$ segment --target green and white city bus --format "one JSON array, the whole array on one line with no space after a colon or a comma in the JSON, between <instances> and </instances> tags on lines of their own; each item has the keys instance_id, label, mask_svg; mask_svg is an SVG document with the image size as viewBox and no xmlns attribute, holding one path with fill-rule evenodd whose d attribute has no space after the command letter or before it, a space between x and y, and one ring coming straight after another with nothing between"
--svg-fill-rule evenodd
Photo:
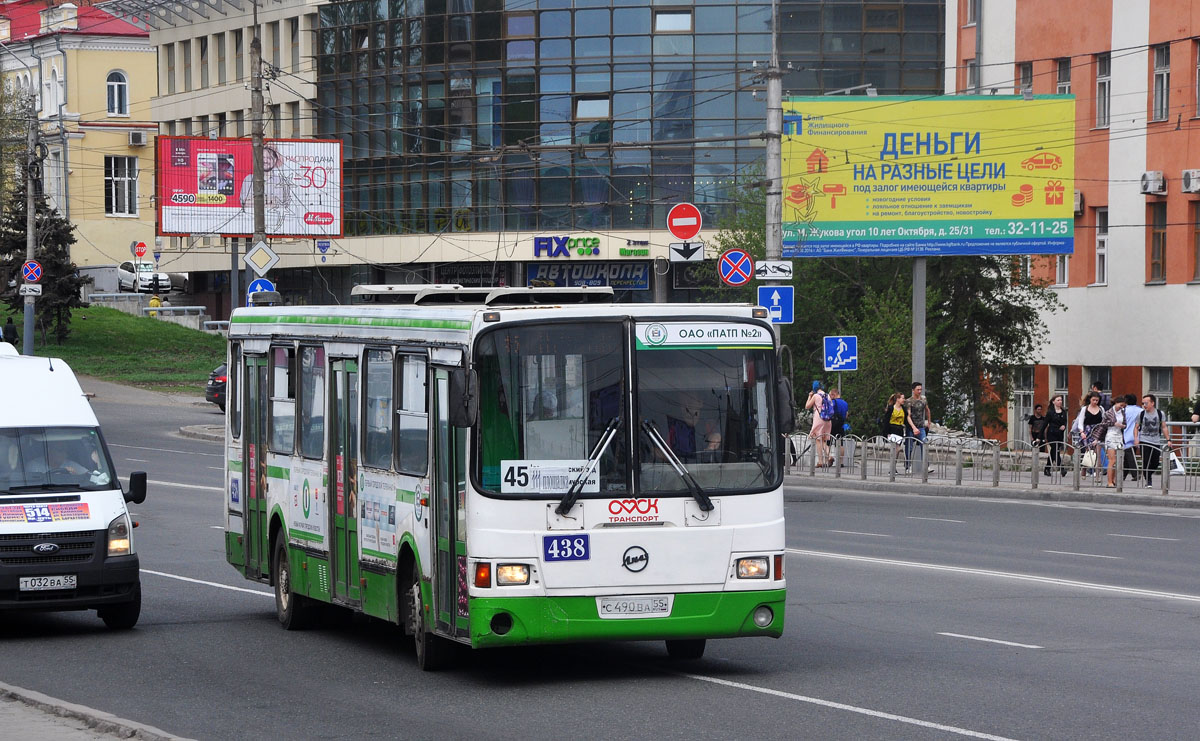
<instances>
[{"instance_id":1,"label":"green and white city bus","mask_svg":"<svg viewBox=\"0 0 1200 741\"><path fill-rule=\"evenodd\" d=\"M227 559L245 578L274 585L279 621L288 630L310 623L316 602L331 603L399 624L414 637L419 665L431 669L444 661L449 641L477 647L594 640L663 640L674 657L700 657L708 638L782 635L785 603L782 435L792 423L790 386L782 380L766 309L745 305L615 304L610 289L472 288L437 286L357 286L352 306L255 306L235 311L230 321L225 506Z\"/></svg>"}]
</instances>

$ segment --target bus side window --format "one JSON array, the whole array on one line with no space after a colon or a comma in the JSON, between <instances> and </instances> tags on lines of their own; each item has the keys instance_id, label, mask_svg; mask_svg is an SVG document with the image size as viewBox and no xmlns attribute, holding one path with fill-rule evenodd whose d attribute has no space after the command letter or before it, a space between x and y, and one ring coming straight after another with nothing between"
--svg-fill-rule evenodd
<instances>
[{"instance_id":1,"label":"bus side window","mask_svg":"<svg viewBox=\"0 0 1200 741\"><path fill-rule=\"evenodd\" d=\"M270 449L274 452L291 455L294 449L295 427L295 400L294 367L295 351L293 347L273 347L271 352L272 360L272 371L270 417Z\"/></svg>"},{"instance_id":2,"label":"bus side window","mask_svg":"<svg viewBox=\"0 0 1200 741\"><path fill-rule=\"evenodd\" d=\"M397 359L399 386L396 413L398 433L398 470L407 474L424 475L428 464L428 433L427 396L427 365L425 357L413 355L399 355Z\"/></svg>"},{"instance_id":3,"label":"bus side window","mask_svg":"<svg viewBox=\"0 0 1200 741\"><path fill-rule=\"evenodd\" d=\"M240 343L231 343L230 354L230 361L227 365L227 409L230 416L229 423L233 439L239 439L241 430L241 411L242 403L239 380L242 372L241 366L242 362Z\"/></svg>"},{"instance_id":4,"label":"bus side window","mask_svg":"<svg viewBox=\"0 0 1200 741\"><path fill-rule=\"evenodd\" d=\"M362 460L364 465L376 468L391 469L393 444L392 437L392 419L394 376L391 354L388 350L368 349L365 353L365 382L364 439L362 445Z\"/></svg>"},{"instance_id":5,"label":"bus side window","mask_svg":"<svg viewBox=\"0 0 1200 741\"><path fill-rule=\"evenodd\" d=\"M299 440L300 454L307 458L318 459L323 458L324 444L325 376L325 353L322 347L301 346L300 350L299 385Z\"/></svg>"}]
</instances>

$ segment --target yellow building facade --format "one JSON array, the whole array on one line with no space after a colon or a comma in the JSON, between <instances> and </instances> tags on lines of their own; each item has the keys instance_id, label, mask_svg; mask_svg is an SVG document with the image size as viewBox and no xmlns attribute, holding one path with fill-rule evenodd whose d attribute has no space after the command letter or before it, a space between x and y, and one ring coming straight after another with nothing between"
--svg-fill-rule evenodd
<instances>
[{"instance_id":1,"label":"yellow building facade","mask_svg":"<svg viewBox=\"0 0 1200 741\"><path fill-rule=\"evenodd\" d=\"M154 138L158 127L150 118L150 102L157 92L157 58L146 31L97 8L66 3L55 5L30 0L0 4L0 66L7 84L36 95L43 160L43 188L48 199L76 228L76 242L72 247L72 258L77 266L112 265L131 259L130 244L142 240L153 252L155 231L154 184Z\"/></svg>"}]
</instances>

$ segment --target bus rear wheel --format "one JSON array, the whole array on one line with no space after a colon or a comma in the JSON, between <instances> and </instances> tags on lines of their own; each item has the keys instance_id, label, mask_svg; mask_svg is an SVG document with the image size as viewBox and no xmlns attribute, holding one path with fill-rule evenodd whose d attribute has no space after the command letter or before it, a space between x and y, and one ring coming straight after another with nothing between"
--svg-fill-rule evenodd
<instances>
[{"instance_id":1,"label":"bus rear wheel","mask_svg":"<svg viewBox=\"0 0 1200 741\"><path fill-rule=\"evenodd\" d=\"M702 658L706 647L706 639L686 639L682 640L667 640L665 641L668 654L671 659L678 660L696 660Z\"/></svg>"},{"instance_id":2,"label":"bus rear wheel","mask_svg":"<svg viewBox=\"0 0 1200 741\"><path fill-rule=\"evenodd\" d=\"M292 588L291 567L285 538L281 536L277 541L273 561L273 581L275 585L275 599L279 623L286 630L303 630L312 624L313 606L306 597L293 593Z\"/></svg>"},{"instance_id":3,"label":"bus rear wheel","mask_svg":"<svg viewBox=\"0 0 1200 741\"><path fill-rule=\"evenodd\" d=\"M412 568L412 577L408 593L409 611L407 628L413 637L417 665L424 671L436 671L446 665L449 646L439 637L427 629L425 608L421 591L421 576L419 567L414 560Z\"/></svg>"}]
</instances>

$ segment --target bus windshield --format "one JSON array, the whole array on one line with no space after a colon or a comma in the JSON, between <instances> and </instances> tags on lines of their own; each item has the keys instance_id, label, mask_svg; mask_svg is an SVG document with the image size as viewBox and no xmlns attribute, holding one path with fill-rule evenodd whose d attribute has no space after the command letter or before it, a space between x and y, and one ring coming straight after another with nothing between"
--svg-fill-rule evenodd
<instances>
[{"instance_id":1,"label":"bus windshield","mask_svg":"<svg viewBox=\"0 0 1200 741\"><path fill-rule=\"evenodd\" d=\"M672 341L683 325L637 325L638 339L631 363L627 362L628 326L618 321L600 322L504 326L482 336L475 355L481 396L477 474L484 491L515 496L562 496L579 480L576 490L581 497L621 494L690 496L700 490L718 492L764 490L779 485L781 472L772 403L774 355L770 332L756 325L727 322L688 325L727 337L747 331L751 341ZM629 386L633 386L633 414L629 413ZM634 384L624 369L632 364ZM593 456L595 469L584 477ZM643 341L648 330L657 340Z\"/></svg>"},{"instance_id":2,"label":"bus windshield","mask_svg":"<svg viewBox=\"0 0 1200 741\"><path fill-rule=\"evenodd\" d=\"M0 493L25 492L36 489L54 490L59 489L107 490L113 488L114 476L96 428L48 427L44 428L18 428L0 429Z\"/></svg>"}]
</instances>

